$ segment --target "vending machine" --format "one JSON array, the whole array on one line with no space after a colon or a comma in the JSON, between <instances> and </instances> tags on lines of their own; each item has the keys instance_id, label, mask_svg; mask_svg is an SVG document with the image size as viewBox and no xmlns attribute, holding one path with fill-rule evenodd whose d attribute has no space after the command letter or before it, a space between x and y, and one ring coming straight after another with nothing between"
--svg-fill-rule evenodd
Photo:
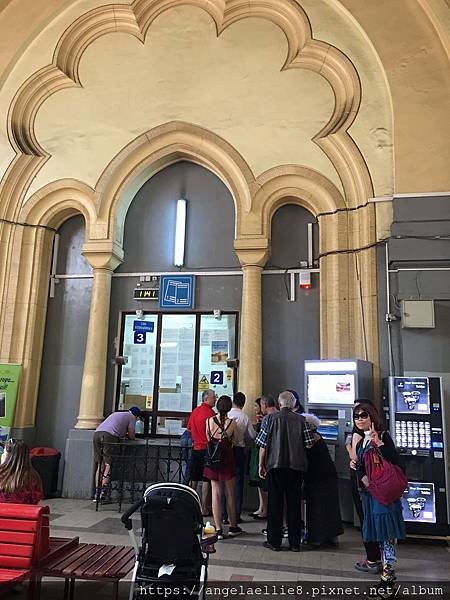
<instances>
[{"instance_id":1,"label":"vending machine","mask_svg":"<svg viewBox=\"0 0 450 600\"><path fill-rule=\"evenodd\" d=\"M319 432L327 444L335 463L339 479L339 487L342 519L348 522L354 523L354 513L351 492L349 469L349 458L345 445L346 437L352 433L353 425L352 415L354 403L357 398L372 398L372 363L360 360L307 360L305 364L305 400L306 410L316 415L321 421Z\"/></svg>"},{"instance_id":2,"label":"vending machine","mask_svg":"<svg viewBox=\"0 0 450 600\"><path fill-rule=\"evenodd\" d=\"M445 406L443 397L441 377L390 377L384 381L384 404L386 420L392 437L401 456L401 460L408 480L408 487L402 497L403 513L408 534L440 536L449 534L450 496L446 445L448 441L445 429Z\"/></svg>"}]
</instances>

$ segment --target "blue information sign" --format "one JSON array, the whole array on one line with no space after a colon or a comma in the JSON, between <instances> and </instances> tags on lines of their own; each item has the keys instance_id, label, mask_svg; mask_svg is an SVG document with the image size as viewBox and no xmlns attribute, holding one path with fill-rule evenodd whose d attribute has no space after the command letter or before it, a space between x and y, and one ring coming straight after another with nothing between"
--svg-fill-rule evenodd
<instances>
[{"instance_id":1,"label":"blue information sign","mask_svg":"<svg viewBox=\"0 0 450 600\"><path fill-rule=\"evenodd\" d=\"M133 321L133 331L147 332L151 332L151 334L154 330L154 322L152 321L144 321L137 320Z\"/></svg>"},{"instance_id":2,"label":"blue information sign","mask_svg":"<svg viewBox=\"0 0 450 600\"><path fill-rule=\"evenodd\" d=\"M224 379L224 372L222 371L211 371L210 376L210 382L213 386L213 384L219 385L223 385Z\"/></svg>"},{"instance_id":3,"label":"blue information sign","mask_svg":"<svg viewBox=\"0 0 450 600\"><path fill-rule=\"evenodd\" d=\"M144 331L134 331L134 344L145 344L146 342L146 332Z\"/></svg>"},{"instance_id":4,"label":"blue information sign","mask_svg":"<svg viewBox=\"0 0 450 600\"><path fill-rule=\"evenodd\" d=\"M195 275L185 275L181 276L177 275L165 275L160 277L160 309L169 309L173 308L178 309L194 309Z\"/></svg>"}]
</instances>

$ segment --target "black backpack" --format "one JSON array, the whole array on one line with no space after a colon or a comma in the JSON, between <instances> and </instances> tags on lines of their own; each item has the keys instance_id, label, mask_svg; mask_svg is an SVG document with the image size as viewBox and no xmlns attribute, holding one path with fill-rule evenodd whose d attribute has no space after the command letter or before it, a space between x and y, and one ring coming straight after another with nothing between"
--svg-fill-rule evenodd
<instances>
[{"instance_id":1,"label":"black backpack","mask_svg":"<svg viewBox=\"0 0 450 600\"><path fill-rule=\"evenodd\" d=\"M226 432L231 423L231 419L226 427L223 427L221 423L214 416L214 421L219 427L221 431L221 436L219 440L210 439L207 444L205 459L205 466L216 469L222 468L224 464L224 457L225 455L223 442L226 437ZM210 427L208 422L208 433L211 435Z\"/></svg>"}]
</instances>

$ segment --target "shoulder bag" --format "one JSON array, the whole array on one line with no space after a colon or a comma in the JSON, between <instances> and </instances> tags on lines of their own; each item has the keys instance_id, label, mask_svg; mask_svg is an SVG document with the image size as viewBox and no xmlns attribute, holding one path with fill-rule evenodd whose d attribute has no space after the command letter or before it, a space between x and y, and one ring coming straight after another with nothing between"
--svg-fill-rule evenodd
<instances>
[{"instance_id":1,"label":"shoulder bag","mask_svg":"<svg viewBox=\"0 0 450 600\"><path fill-rule=\"evenodd\" d=\"M372 496L376 500L381 504L387 506L400 499L408 485L407 479L399 466L391 463L383 457L378 448L371 446L364 454L363 459L366 473L369 483L367 490Z\"/></svg>"}]
</instances>

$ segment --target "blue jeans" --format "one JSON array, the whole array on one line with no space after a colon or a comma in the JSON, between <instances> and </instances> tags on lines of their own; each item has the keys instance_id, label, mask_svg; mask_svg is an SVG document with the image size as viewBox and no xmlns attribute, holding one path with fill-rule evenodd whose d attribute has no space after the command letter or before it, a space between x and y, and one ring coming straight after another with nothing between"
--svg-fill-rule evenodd
<instances>
[{"instance_id":1,"label":"blue jeans","mask_svg":"<svg viewBox=\"0 0 450 600\"><path fill-rule=\"evenodd\" d=\"M233 447L236 469L236 475L234 483L234 495L236 515L236 519L239 520L241 516L241 513L243 498L244 481L246 458L245 447ZM224 494L222 494L222 520L227 520L228 516L226 508L226 499Z\"/></svg>"}]
</instances>

